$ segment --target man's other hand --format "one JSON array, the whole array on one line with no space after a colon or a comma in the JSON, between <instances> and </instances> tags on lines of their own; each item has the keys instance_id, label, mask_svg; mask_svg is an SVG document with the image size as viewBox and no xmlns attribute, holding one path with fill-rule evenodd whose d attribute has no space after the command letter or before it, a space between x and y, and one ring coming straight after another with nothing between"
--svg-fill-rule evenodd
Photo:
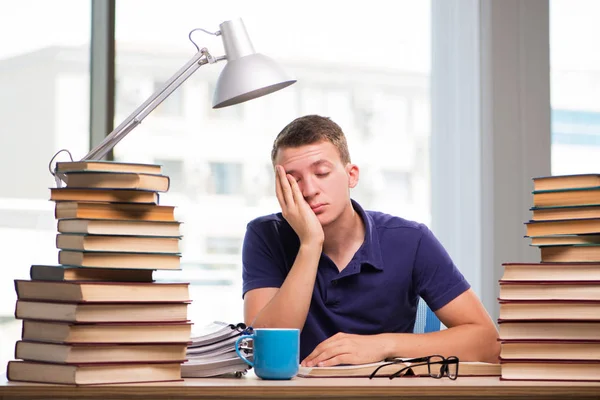
<instances>
[{"instance_id":1,"label":"man's other hand","mask_svg":"<svg viewBox=\"0 0 600 400\"><path fill-rule=\"evenodd\" d=\"M342 364L361 364L381 361L387 357L389 348L386 344L381 335L362 335L342 333L338 333L320 343L313 351L313 352L302 361L301 365L305 367L321 367L332 366Z\"/></svg>"}]
</instances>

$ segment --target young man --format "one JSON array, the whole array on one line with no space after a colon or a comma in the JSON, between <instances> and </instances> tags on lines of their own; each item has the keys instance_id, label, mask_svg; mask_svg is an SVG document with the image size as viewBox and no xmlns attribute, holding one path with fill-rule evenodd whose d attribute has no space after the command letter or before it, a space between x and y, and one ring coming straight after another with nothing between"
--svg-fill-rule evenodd
<instances>
[{"instance_id":1,"label":"young man","mask_svg":"<svg viewBox=\"0 0 600 400\"><path fill-rule=\"evenodd\" d=\"M310 115L295 120L285 127L275 139L271 156L276 173L276 194L283 212L258 218L248 224L243 247L243 285L245 322L254 327L301 328L301 359L304 366L322 366L376 362L388 357L416 357L435 354L458 357L464 361L497 362L499 351L497 330L483 306L434 235L424 225L382 213L367 211L350 198L349 190L358 184L359 168L351 162L345 137L339 126L328 118ZM412 334L419 295L423 298L448 329L426 334Z\"/></svg>"}]
</instances>

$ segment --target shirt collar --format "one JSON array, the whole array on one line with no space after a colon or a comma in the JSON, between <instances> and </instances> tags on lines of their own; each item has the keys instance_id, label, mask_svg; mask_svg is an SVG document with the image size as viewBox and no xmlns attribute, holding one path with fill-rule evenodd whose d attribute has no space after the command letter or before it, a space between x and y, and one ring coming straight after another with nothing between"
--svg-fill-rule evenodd
<instances>
[{"instance_id":1,"label":"shirt collar","mask_svg":"<svg viewBox=\"0 0 600 400\"><path fill-rule=\"evenodd\" d=\"M360 263L361 269L365 264L377 270L382 271L384 267L378 233L374 222L372 216L363 209L355 200L351 200L353 208L359 215L363 221L365 228L365 238L363 243L357 252L358 260Z\"/></svg>"}]
</instances>

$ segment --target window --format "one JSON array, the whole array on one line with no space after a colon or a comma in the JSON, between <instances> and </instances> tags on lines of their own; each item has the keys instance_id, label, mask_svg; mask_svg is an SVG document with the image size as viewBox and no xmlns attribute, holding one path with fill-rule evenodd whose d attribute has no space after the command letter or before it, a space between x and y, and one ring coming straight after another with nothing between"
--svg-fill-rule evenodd
<instances>
[{"instance_id":1,"label":"window","mask_svg":"<svg viewBox=\"0 0 600 400\"><path fill-rule=\"evenodd\" d=\"M557 175L563 174L596 173L600 170L600 103L597 96L600 91L600 59L595 51L589 50L596 47L600 29L597 19L600 14L600 3L593 0L550 0L550 35L551 81L552 131L552 174Z\"/></svg>"},{"instance_id":2,"label":"window","mask_svg":"<svg viewBox=\"0 0 600 400\"><path fill-rule=\"evenodd\" d=\"M185 188L185 174L183 162L184 161L178 160L157 159L153 162L162 166L162 173L170 177L170 186L169 191L178 192L182 192Z\"/></svg>"},{"instance_id":3,"label":"window","mask_svg":"<svg viewBox=\"0 0 600 400\"><path fill-rule=\"evenodd\" d=\"M152 87L149 81L147 82L142 78L138 76L129 75L127 76L121 76L115 83L115 101L116 99L115 109L123 110L123 112L127 112L127 110L133 111L147 98L152 94Z\"/></svg>"},{"instance_id":4,"label":"window","mask_svg":"<svg viewBox=\"0 0 600 400\"><path fill-rule=\"evenodd\" d=\"M243 193L242 180L242 165L239 163L233 163L211 162L210 167L212 180L211 181L211 194L222 195L238 195Z\"/></svg>"},{"instance_id":5,"label":"window","mask_svg":"<svg viewBox=\"0 0 600 400\"><path fill-rule=\"evenodd\" d=\"M387 170L382 170L383 180L386 186L386 197L402 204L409 204L411 201L411 192L410 173L402 171L385 169Z\"/></svg>"},{"instance_id":6,"label":"window","mask_svg":"<svg viewBox=\"0 0 600 400\"><path fill-rule=\"evenodd\" d=\"M262 172L262 180L263 182L261 186L262 190L263 196L274 197L273 194L275 190L275 173L273 164L270 162L264 166L264 170Z\"/></svg>"},{"instance_id":7,"label":"window","mask_svg":"<svg viewBox=\"0 0 600 400\"><path fill-rule=\"evenodd\" d=\"M210 254L240 254L242 245L242 240L238 237L208 237L206 240L206 252Z\"/></svg>"},{"instance_id":8,"label":"window","mask_svg":"<svg viewBox=\"0 0 600 400\"><path fill-rule=\"evenodd\" d=\"M257 133L267 140L272 140L273 136L277 134L285 124L295 118L299 112L299 91L295 84L283 90L279 91L267 96L262 97L249 102L243 103L240 108L243 108L244 122L253 126L261 124L264 128Z\"/></svg>"},{"instance_id":9,"label":"window","mask_svg":"<svg viewBox=\"0 0 600 400\"><path fill-rule=\"evenodd\" d=\"M415 135L427 137L429 134L431 127L431 112L428 98L420 96L416 96L412 102L412 129Z\"/></svg>"},{"instance_id":10,"label":"window","mask_svg":"<svg viewBox=\"0 0 600 400\"><path fill-rule=\"evenodd\" d=\"M301 91L301 115L312 114L335 115L337 123L341 126L350 126L353 122L352 96L350 90L324 83L316 81L312 87L304 87Z\"/></svg>"},{"instance_id":11,"label":"window","mask_svg":"<svg viewBox=\"0 0 600 400\"><path fill-rule=\"evenodd\" d=\"M235 271L228 271L226 281L216 280L214 286L191 287L192 303L190 317L198 327L215 319L236 321L242 318L240 246L248 221L259 216L280 211L274 188L274 173L269 161L273 139L288 122L309 112L332 117L347 134L352 158L361 168L361 181L354 191L364 207L421 220L429 215L429 192L423 188L428 182L429 141L430 31L430 1L379 1L346 3L342 19L338 3L307 0L290 15L274 0L246 2L222 1L207 7L201 2L179 0L176 7L165 8L159 1L144 2L144 19L139 19L139 1L118 0L116 12L117 80L144 76L165 78L172 75L191 58L196 50L186 37L194 27L216 31L233 9L242 17L256 50L277 60L298 80L297 84L268 96L235 106L215 110L211 108L214 86L224 63L204 65L177 90L184 89L183 104L184 113L170 119L167 128L151 117L114 149L118 159L181 160L186 188L170 200L177 200L185 230L182 260L187 265L207 265L226 261L236 266ZM193 40L216 56L223 55L221 39L195 31ZM201 281L213 273L197 269ZM201 306L209 303L223 306L209 310ZM117 115L128 115L132 110L117 109ZM165 22L155 25L157 17ZM306 29L306 21L310 21L311 29Z\"/></svg>"},{"instance_id":12,"label":"window","mask_svg":"<svg viewBox=\"0 0 600 400\"><path fill-rule=\"evenodd\" d=\"M161 115L167 117L179 117L183 116L184 103L184 96L186 89L185 87L179 87L178 89L171 93L169 97L164 100L156 109L154 112L154 115ZM153 86L153 92L160 89L164 85L165 81L154 81Z\"/></svg>"},{"instance_id":13,"label":"window","mask_svg":"<svg viewBox=\"0 0 600 400\"><path fill-rule=\"evenodd\" d=\"M410 128L408 124L408 116L407 97L399 94L392 94L383 92L375 93L373 100L370 132L374 133L378 136L382 136L387 143L391 140L395 142L401 138L410 134Z\"/></svg>"},{"instance_id":14,"label":"window","mask_svg":"<svg viewBox=\"0 0 600 400\"><path fill-rule=\"evenodd\" d=\"M75 158L84 156L89 149L89 62L91 22L90 17L90 2L75 0L24 0L4 2L0 14L0 35L3 39L0 48L0 117L3 132L0 136L0 170L14 174L5 184L0 186L0 241L3 251L0 273L0 372L14 356L14 347L21 334L21 322L14 318L16 297L13 279L29 279L29 267L33 264L57 264L57 250L55 246L56 224L54 217L54 204L48 201L50 194L48 188L56 185L48 170L48 164L53 155L62 148L68 149ZM66 154L60 154L58 160L68 160Z\"/></svg>"}]
</instances>

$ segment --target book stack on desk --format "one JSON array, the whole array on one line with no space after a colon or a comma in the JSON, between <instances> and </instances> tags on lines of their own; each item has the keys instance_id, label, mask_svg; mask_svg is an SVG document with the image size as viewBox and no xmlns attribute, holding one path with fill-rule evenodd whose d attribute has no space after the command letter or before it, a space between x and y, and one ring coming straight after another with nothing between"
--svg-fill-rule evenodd
<instances>
[{"instance_id":1,"label":"book stack on desk","mask_svg":"<svg viewBox=\"0 0 600 400\"><path fill-rule=\"evenodd\" d=\"M51 189L51 200L55 202L58 233L56 238L59 265L32 265L30 271L31 280L14 280L17 296L15 316L23 321L21 340L16 343L15 360L9 362L7 374L9 380L80 385L166 381L181 380L181 367L191 332L187 311L190 302L188 283L158 282L153 281L153 271L159 269L180 270L179 258L180 223L174 219L174 207L158 205L159 193L169 190L169 178L162 174L160 165L87 161L83 162L57 163L56 173L64 174L67 187Z\"/></svg>"},{"instance_id":2,"label":"book stack on desk","mask_svg":"<svg viewBox=\"0 0 600 400\"><path fill-rule=\"evenodd\" d=\"M527 237L531 239L531 245L539 247L541 263L505 263L499 291L500 312L499 320L502 378L513 380L555 380L600 381L600 174L541 177L534 180L532 219L526 223Z\"/></svg>"}]
</instances>

